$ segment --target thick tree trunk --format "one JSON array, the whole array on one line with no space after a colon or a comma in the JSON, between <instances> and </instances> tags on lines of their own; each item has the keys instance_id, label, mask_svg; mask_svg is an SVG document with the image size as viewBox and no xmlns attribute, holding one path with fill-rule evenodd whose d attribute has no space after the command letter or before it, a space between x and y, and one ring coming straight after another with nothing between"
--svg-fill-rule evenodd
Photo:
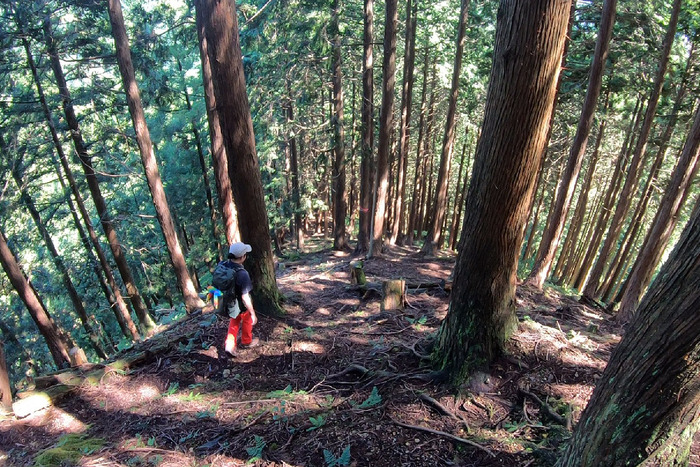
<instances>
[{"instance_id":1,"label":"thick tree trunk","mask_svg":"<svg viewBox=\"0 0 700 467\"><path fill-rule=\"evenodd\" d=\"M374 161L373 151L374 145L373 63L373 24L374 20L373 5L373 0L364 0L363 43L363 69L362 80L363 86L361 110L361 148L360 181L359 226L358 239L356 247L356 253L363 253L368 251L370 242L372 213Z\"/></svg>"},{"instance_id":2,"label":"thick tree trunk","mask_svg":"<svg viewBox=\"0 0 700 467\"><path fill-rule=\"evenodd\" d=\"M448 99L448 106L445 130L438 174L438 178L432 210L431 220L425 241L421 251L429 255L436 255L445 217L449 179L449 175L453 152L455 135L457 102L459 89L459 83L466 32L469 4L469 0L462 0L458 28L455 57L450 95Z\"/></svg>"},{"instance_id":3,"label":"thick tree trunk","mask_svg":"<svg viewBox=\"0 0 700 467\"><path fill-rule=\"evenodd\" d=\"M546 140L547 127L555 97L557 80L560 71L571 2L555 0L532 1L525 4L511 0L503 0L499 7L494 54L481 138L478 145L468 198L469 206L465 216L449 311L439 330L433 360L436 367L447 372L452 382L459 385L474 369L486 369L495 356L501 352L507 339L517 325L515 310L515 289L517 265L527 214Z\"/></svg>"},{"instance_id":4,"label":"thick tree trunk","mask_svg":"<svg viewBox=\"0 0 700 467\"><path fill-rule=\"evenodd\" d=\"M700 203L698 203L681 239L642 301L638 313L625 336L615 349L566 450L558 465L563 466L584 466L653 465L675 466L688 465L691 443L700 419L700 315L697 311L700 306Z\"/></svg>"},{"instance_id":5,"label":"thick tree trunk","mask_svg":"<svg viewBox=\"0 0 700 467\"><path fill-rule=\"evenodd\" d=\"M224 143L216 101L212 72L204 23L200 13L200 9L196 11L196 21L202 70L203 85L211 145L212 163L214 170L215 184L219 201L219 205L222 215L227 242L231 244L241 240L238 224L238 217L228 173L228 159Z\"/></svg>"},{"instance_id":6,"label":"thick tree trunk","mask_svg":"<svg viewBox=\"0 0 700 467\"><path fill-rule=\"evenodd\" d=\"M264 313L279 314L283 311L280 306L280 294L276 283L273 256L270 244L270 233L252 123L246 91L235 4L232 0L201 0L196 2L197 14L201 16L207 41L217 105L228 161L229 178L240 183L232 183L233 195L237 206L246 206L245 210L239 212L241 239L253 247L246 268L251 274L254 286L253 295L257 307Z\"/></svg>"},{"instance_id":7,"label":"thick tree trunk","mask_svg":"<svg viewBox=\"0 0 700 467\"><path fill-rule=\"evenodd\" d=\"M682 0L674 0L671 16L666 35L663 42L662 51L653 86L640 132L628 170L628 174L618 200L609 230L585 288L582 294L583 299L596 299L600 297L599 284L603 278L606 265L609 257L616 244L632 201L634 191L638 184L640 172L646 149L647 143L663 86L671 49L674 40Z\"/></svg>"},{"instance_id":8,"label":"thick tree trunk","mask_svg":"<svg viewBox=\"0 0 700 467\"><path fill-rule=\"evenodd\" d=\"M389 185L389 156L391 135L393 128L393 116L396 58L396 33L398 18L397 0L386 0L385 32L384 40L382 102L380 115L379 138L378 142L376 198L374 205L372 228L372 235L367 256L371 258L376 253L381 253L385 230Z\"/></svg>"},{"instance_id":9,"label":"thick tree trunk","mask_svg":"<svg viewBox=\"0 0 700 467\"><path fill-rule=\"evenodd\" d=\"M530 273L527 282L537 288L541 288L548 276L559 244L575 189L586 148L600 91L615 18L615 12L617 0L605 0L600 23L594 56L591 66L587 91L575 137L569 155L566 167L560 180L555 202L549 213L547 223L542 236L533 268Z\"/></svg>"},{"instance_id":10,"label":"thick tree trunk","mask_svg":"<svg viewBox=\"0 0 700 467\"><path fill-rule=\"evenodd\" d=\"M10 282L25 305L46 343L56 365L59 369L70 365L69 351L75 346L70 337L51 319L35 290L22 271L14 255L9 248L4 232L0 232L0 262Z\"/></svg>"},{"instance_id":11,"label":"thick tree trunk","mask_svg":"<svg viewBox=\"0 0 700 467\"><path fill-rule=\"evenodd\" d=\"M108 10L116 49L117 61L126 95L127 104L130 112L147 181L154 205L177 280L188 313L204 306L192 281L177 235L159 171L143 109L134 70L121 8L120 0L108 0Z\"/></svg>"},{"instance_id":12,"label":"thick tree trunk","mask_svg":"<svg viewBox=\"0 0 700 467\"><path fill-rule=\"evenodd\" d=\"M405 193L410 137L410 129L414 78L417 13L417 1L407 0L406 9L406 25L402 90L401 113L401 119L399 129L399 137L397 163L396 191L393 210L395 218L388 241L392 245L396 244L400 234L404 234L405 226Z\"/></svg>"},{"instance_id":13,"label":"thick tree trunk","mask_svg":"<svg viewBox=\"0 0 700 467\"><path fill-rule=\"evenodd\" d=\"M457 180L457 184L455 188L455 204L453 208L452 218L450 226L450 234L448 240L448 249L456 250L458 235L458 228L462 213L462 208L464 204L465 195L468 176L463 176L463 172L469 164L469 160L465 164L465 157L467 149L468 137L468 126L465 132L465 140L463 144L460 157L459 170Z\"/></svg>"},{"instance_id":14,"label":"thick tree trunk","mask_svg":"<svg viewBox=\"0 0 700 467\"><path fill-rule=\"evenodd\" d=\"M131 317L130 310L115 279L114 274L100 243L79 189L76 182L54 125L52 116L47 104L37 71L29 52L29 62L42 106L52 137L53 142L58 154L60 163L77 204L83 222L87 229L90 241L94 249L103 272L106 278L114 298L107 297L111 305L113 301L116 305L112 307L116 318L124 335L134 340L140 340L139 333ZM50 20L48 17L44 23L44 28L51 67L58 86L66 119L74 142L79 141L75 145L76 151L81 159L85 150L77 118L73 109L71 100L52 33Z\"/></svg>"},{"instance_id":15,"label":"thick tree trunk","mask_svg":"<svg viewBox=\"0 0 700 467\"><path fill-rule=\"evenodd\" d=\"M339 27L340 5L340 0L333 0L333 16L331 28L334 35L333 42L332 80L333 84L333 103L334 107L332 121L334 133L334 160L332 173L333 181L333 211L334 233L333 250L344 250L348 248L345 222L347 213L346 196L346 169L344 139L345 135L344 130L343 112L344 100L342 85L341 54L341 39Z\"/></svg>"}]
</instances>

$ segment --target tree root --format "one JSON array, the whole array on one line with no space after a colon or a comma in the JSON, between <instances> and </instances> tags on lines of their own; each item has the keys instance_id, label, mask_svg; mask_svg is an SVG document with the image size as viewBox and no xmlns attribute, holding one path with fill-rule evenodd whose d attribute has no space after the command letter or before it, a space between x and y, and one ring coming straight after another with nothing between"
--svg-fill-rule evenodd
<instances>
[{"instance_id":1,"label":"tree root","mask_svg":"<svg viewBox=\"0 0 700 467\"><path fill-rule=\"evenodd\" d=\"M397 421L393 419L390 420L394 423L399 426L406 428L412 429L429 433L445 437L458 442L472 446L483 451L487 453L492 457L496 457L492 451L485 447L477 443L470 440L453 435L449 433L415 425L405 424Z\"/></svg>"},{"instance_id":2,"label":"tree root","mask_svg":"<svg viewBox=\"0 0 700 467\"><path fill-rule=\"evenodd\" d=\"M459 423L463 424L468 434L470 432L470 428L467 421L462 417L454 413L449 410L443 405L435 399L431 397L424 393L419 395L419 399L431 405L437 409L440 414L448 416Z\"/></svg>"}]
</instances>

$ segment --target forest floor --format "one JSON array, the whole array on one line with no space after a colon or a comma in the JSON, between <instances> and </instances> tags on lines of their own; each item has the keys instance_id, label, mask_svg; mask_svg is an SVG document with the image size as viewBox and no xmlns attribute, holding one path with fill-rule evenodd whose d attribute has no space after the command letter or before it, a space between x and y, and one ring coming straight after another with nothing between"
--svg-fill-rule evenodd
<instances>
[{"instance_id":1,"label":"forest floor","mask_svg":"<svg viewBox=\"0 0 700 467\"><path fill-rule=\"evenodd\" d=\"M141 355L128 370L103 372L99 378L85 378L53 406L19 419L0 420L0 465L163 466L414 466L552 466L586 403L621 332L610 315L584 306L551 288L539 291L518 287L517 298L518 329L508 344L508 353L493 365L489 374L477 374L458 392L431 377L426 348L448 310L449 291L439 285L448 283L456 257L423 258L415 248L393 247L383 256L363 263L370 286L365 292L350 284L350 255L327 250L306 254L278 268L278 283L286 298L284 319L261 316L254 332L261 339L261 346L241 351L235 359L222 352L227 323L207 310L170 325L167 331L134 347L122 355ZM403 278L409 286L404 310L381 311L381 281Z\"/></svg>"}]
</instances>

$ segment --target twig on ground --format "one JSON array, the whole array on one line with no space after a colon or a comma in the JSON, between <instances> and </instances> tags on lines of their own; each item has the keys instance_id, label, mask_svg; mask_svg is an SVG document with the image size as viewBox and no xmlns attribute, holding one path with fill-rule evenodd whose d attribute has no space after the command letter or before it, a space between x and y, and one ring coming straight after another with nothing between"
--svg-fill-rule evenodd
<instances>
[{"instance_id":1,"label":"twig on ground","mask_svg":"<svg viewBox=\"0 0 700 467\"><path fill-rule=\"evenodd\" d=\"M341 371L337 373L327 376L326 380L330 379L334 379L349 373L355 372L360 373L364 376L370 372L368 369L358 364L351 364Z\"/></svg>"},{"instance_id":2,"label":"twig on ground","mask_svg":"<svg viewBox=\"0 0 700 467\"><path fill-rule=\"evenodd\" d=\"M477 443L470 440L453 435L449 433L420 426L401 423L391 418L392 422L402 427L412 429L429 433L448 438L454 441L460 442L474 447L484 451L493 457L496 457L492 451L485 447Z\"/></svg>"}]
</instances>

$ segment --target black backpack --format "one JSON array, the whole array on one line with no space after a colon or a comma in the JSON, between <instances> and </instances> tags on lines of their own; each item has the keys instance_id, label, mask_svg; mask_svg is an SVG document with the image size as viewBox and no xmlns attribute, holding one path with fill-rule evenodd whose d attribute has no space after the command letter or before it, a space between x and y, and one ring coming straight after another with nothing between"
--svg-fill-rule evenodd
<instances>
[{"instance_id":1,"label":"black backpack","mask_svg":"<svg viewBox=\"0 0 700 467\"><path fill-rule=\"evenodd\" d=\"M236 277L239 271L244 270L243 266L232 261L221 261L216 267L212 276L212 285L221 291L223 295L216 313L222 316L233 318L237 317L241 310L239 299L240 294L236 286Z\"/></svg>"}]
</instances>

